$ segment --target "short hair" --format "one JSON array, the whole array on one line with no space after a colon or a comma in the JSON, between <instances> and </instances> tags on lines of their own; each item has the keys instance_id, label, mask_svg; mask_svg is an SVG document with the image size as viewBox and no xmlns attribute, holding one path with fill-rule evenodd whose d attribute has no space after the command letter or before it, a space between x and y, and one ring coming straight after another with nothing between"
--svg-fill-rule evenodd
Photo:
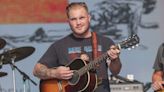
<instances>
[{"instance_id":1,"label":"short hair","mask_svg":"<svg viewBox=\"0 0 164 92\"><path fill-rule=\"evenodd\" d=\"M66 13L68 18L69 16L69 11L73 8L79 6L83 7L88 13L88 8L86 3L84 2L73 2L71 3L66 7Z\"/></svg>"}]
</instances>

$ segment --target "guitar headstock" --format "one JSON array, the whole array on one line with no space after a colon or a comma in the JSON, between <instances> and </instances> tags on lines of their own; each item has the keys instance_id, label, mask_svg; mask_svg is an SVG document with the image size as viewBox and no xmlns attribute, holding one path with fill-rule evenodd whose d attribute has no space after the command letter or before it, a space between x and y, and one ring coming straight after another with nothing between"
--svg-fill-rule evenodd
<instances>
[{"instance_id":1,"label":"guitar headstock","mask_svg":"<svg viewBox=\"0 0 164 92\"><path fill-rule=\"evenodd\" d=\"M118 45L119 49L135 48L133 47L138 46L140 40L138 36L136 35L137 34L133 35L124 41L120 42Z\"/></svg>"}]
</instances>

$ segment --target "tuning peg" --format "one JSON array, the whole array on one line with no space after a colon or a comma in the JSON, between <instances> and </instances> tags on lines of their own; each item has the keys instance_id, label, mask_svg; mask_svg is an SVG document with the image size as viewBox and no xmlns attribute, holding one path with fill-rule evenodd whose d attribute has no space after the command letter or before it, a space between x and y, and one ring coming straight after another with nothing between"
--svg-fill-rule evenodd
<instances>
[{"instance_id":1,"label":"tuning peg","mask_svg":"<svg viewBox=\"0 0 164 92\"><path fill-rule=\"evenodd\" d=\"M136 44L137 48L139 45L140 44Z\"/></svg>"},{"instance_id":2,"label":"tuning peg","mask_svg":"<svg viewBox=\"0 0 164 92\"><path fill-rule=\"evenodd\" d=\"M131 50L131 48L128 48L128 50Z\"/></svg>"},{"instance_id":3,"label":"tuning peg","mask_svg":"<svg viewBox=\"0 0 164 92\"><path fill-rule=\"evenodd\" d=\"M133 50L135 47L136 46L132 46Z\"/></svg>"}]
</instances>

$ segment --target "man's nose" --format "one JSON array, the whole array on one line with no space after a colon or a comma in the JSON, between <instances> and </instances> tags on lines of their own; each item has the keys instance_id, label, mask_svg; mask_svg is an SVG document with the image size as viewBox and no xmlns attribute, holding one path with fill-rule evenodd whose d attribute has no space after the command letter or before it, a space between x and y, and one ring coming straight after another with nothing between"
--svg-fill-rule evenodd
<instances>
[{"instance_id":1,"label":"man's nose","mask_svg":"<svg viewBox=\"0 0 164 92\"><path fill-rule=\"evenodd\" d=\"M76 21L77 24L80 24L81 22L80 18L79 20L78 18Z\"/></svg>"}]
</instances>

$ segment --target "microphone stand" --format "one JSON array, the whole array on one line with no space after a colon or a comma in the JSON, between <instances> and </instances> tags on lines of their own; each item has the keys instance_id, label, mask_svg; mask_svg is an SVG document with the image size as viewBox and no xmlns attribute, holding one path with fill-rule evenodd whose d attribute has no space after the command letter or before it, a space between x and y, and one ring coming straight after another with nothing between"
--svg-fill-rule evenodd
<instances>
[{"instance_id":1,"label":"microphone stand","mask_svg":"<svg viewBox=\"0 0 164 92\"><path fill-rule=\"evenodd\" d=\"M0 70L2 68L3 62L4 61L2 61L4 57L3 54L0 58Z\"/></svg>"},{"instance_id":2,"label":"microphone stand","mask_svg":"<svg viewBox=\"0 0 164 92\"><path fill-rule=\"evenodd\" d=\"M36 83L25 73L18 68L18 67L11 63L11 64L14 69L18 69L17 70L23 77L23 82L24 92L25 92L26 89L25 82L27 79L31 81L36 87L37 83Z\"/></svg>"},{"instance_id":3,"label":"microphone stand","mask_svg":"<svg viewBox=\"0 0 164 92\"><path fill-rule=\"evenodd\" d=\"M14 92L16 92L16 86L15 73L15 67L12 66L15 66L15 57L13 58L11 58L11 62L10 63L12 70L12 74L13 82L13 86Z\"/></svg>"}]
</instances>

